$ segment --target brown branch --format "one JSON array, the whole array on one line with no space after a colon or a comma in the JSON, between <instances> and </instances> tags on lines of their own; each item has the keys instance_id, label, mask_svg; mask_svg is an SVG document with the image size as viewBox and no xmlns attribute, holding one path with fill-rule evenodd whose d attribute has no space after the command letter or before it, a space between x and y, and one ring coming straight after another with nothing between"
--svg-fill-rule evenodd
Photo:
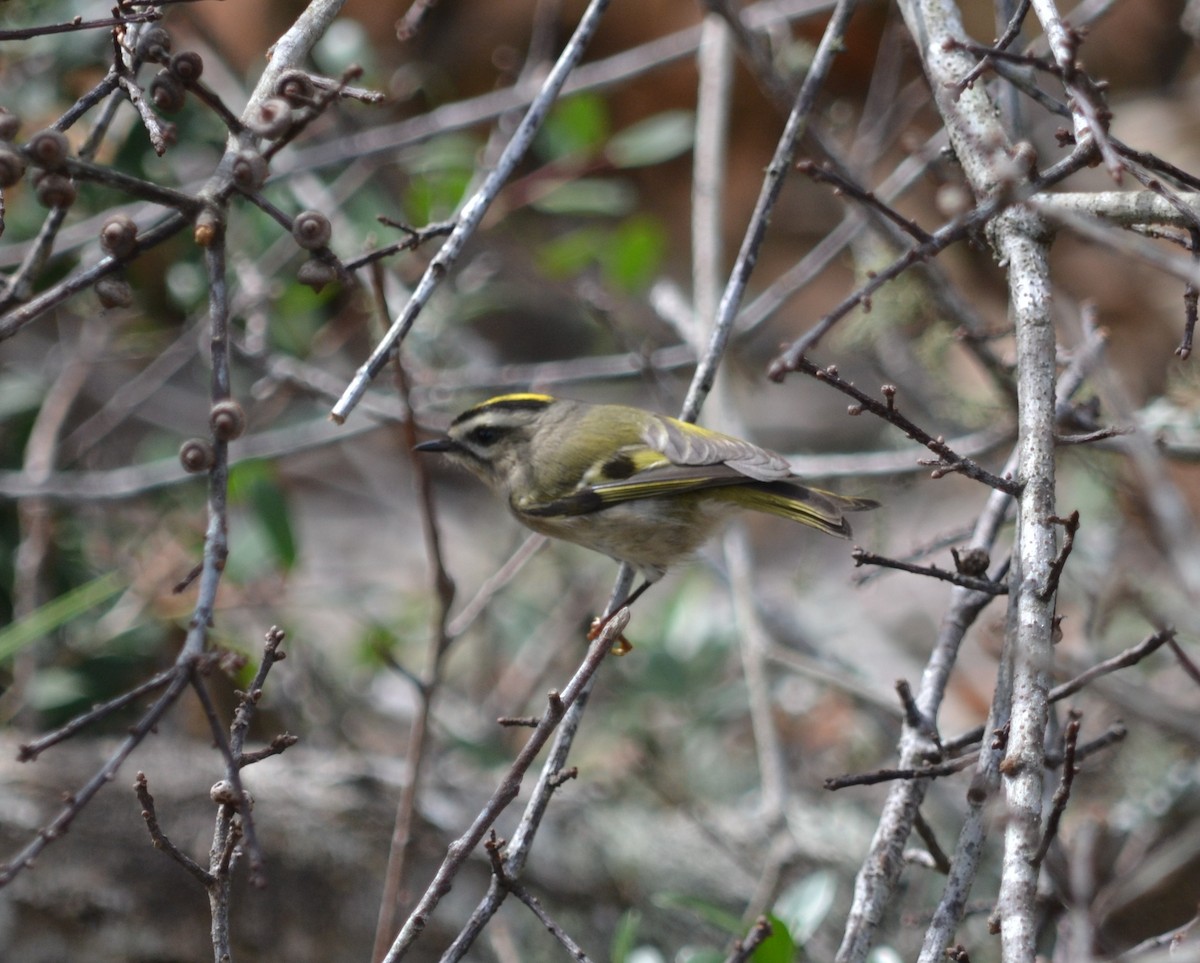
<instances>
[{"instance_id":1,"label":"brown branch","mask_svg":"<svg viewBox=\"0 0 1200 963\"><path fill-rule=\"evenodd\" d=\"M894 769L884 768L865 773L851 774L827 778L823 784L825 790L834 791L853 786L870 785L899 780L910 780L945 777L961 771L974 763L977 753L970 753L947 762L919 767Z\"/></svg>"},{"instance_id":2,"label":"brown branch","mask_svg":"<svg viewBox=\"0 0 1200 963\"><path fill-rule=\"evenodd\" d=\"M176 846L162 830L158 822L153 798L148 789L148 782L144 772L138 771L134 786L135 793L142 806L142 815L155 848L161 850L176 861L191 875L207 888L213 884L214 876Z\"/></svg>"},{"instance_id":3,"label":"brown branch","mask_svg":"<svg viewBox=\"0 0 1200 963\"><path fill-rule=\"evenodd\" d=\"M5 864L0 865L0 889L8 884L21 871L31 866L45 847L65 833L74 819L98 792L112 781L120 767L128 757L152 731L187 686L190 675L188 668L190 655L186 664L178 664L166 690L154 704L130 730L128 735L95 774L79 789L67 796L62 807L55 816L42 827L33 839Z\"/></svg>"},{"instance_id":4,"label":"brown branch","mask_svg":"<svg viewBox=\"0 0 1200 963\"><path fill-rule=\"evenodd\" d=\"M345 270L352 271L406 250L414 250L430 240L448 235L453 229L456 222L452 220L432 223L420 228L414 228L380 214L377 219L388 226L395 227L407 235L404 240L395 242L373 250L345 262Z\"/></svg>"},{"instance_id":5,"label":"brown branch","mask_svg":"<svg viewBox=\"0 0 1200 963\"><path fill-rule=\"evenodd\" d=\"M535 728L538 724L541 718L534 716L526 716L520 717L502 716L497 718L497 724L504 727L522 727Z\"/></svg>"},{"instance_id":6,"label":"brown branch","mask_svg":"<svg viewBox=\"0 0 1200 963\"><path fill-rule=\"evenodd\" d=\"M1128 734L1128 728L1122 723L1118 722L1113 724L1100 736L1076 747L1074 757L1076 762L1080 762L1101 751L1124 740ZM1062 765L1064 758L1063 754L1047 752L1045 759L1045 766L1049 769L1055 769Z\"/></svg>"},{"instance_id":7,"label":"brown branch","mask_svg":"<svg viewBox=\"0 0 1200 963\"><path fill-rule=\"evenodd\" d=\"M1059 446L1070 446L1088 444L1112 438L1130 434L1132 429L1119 426L1109 426L1092 431L1079 434L1055 436L1055 444Z\"/></svg>"},{"instance_id":8,"label":"brown branch","mask_svg":"<svg viewBox=\"0 0 1200 963\"><path fill-rule=\"evenodd\" d=\"M85 30L124 26L137 23L156 21L162 19L162 13L156 9L139 13L132 13L123 16L90 20L85 21L79 16L68 22L35 27L0 30L0 42L31 39L37 37Z\"/></svg>"},{"instance_id":9,"label":"brown branch","mask_svg":"<svg viewBox=\"0 0 1200 963\"><path fill-rule=\"evenodd\" d=\"M921 566L868 552L856 547L851 554L856 566L873 565L898 570L942 580L976 591L984 592L993 596L1008 594L1008 587L1006 583L949 571L935 566Z\"/></svg>"},{"instance_id":10,"label":"brown branch","mask_svg":"<svg viewBox=\"0 0 1200 963\"><path fill-rule=\"evenodd\" d=\"M919 244L927 244L933 240L932 236L912 220L904 216L890 205L880 200L876 194L861 187L828 166L819 165L808 159L797 164L797 170L805 174L815 181L828 183L834 186L836 194L846 195L877 211L884 217L898 226Z\"/></svg>"},{"instance_id":11,"label":"brown branch","mask_svg":"<svg viewBox=\"0 0 1200 963\"><path fill-rule=\"evenodd\" d=\"M1069 798L1074 778L1078 770L1075 764L1076 751L1080 726L1080 713L1074 709L1064 733L1063 763L1060 783L1053 796L1052 805L1041 842L1033 857L1034 866L1041 865L1056 835Z\"/></svg>"},{"instance_id":12,"label":"brown branch","mask_svg":"<svg viewBox=\"0 0 1200 963\"><path fill-rule=\"evenodd\" d=\"M917 264L924 263L954 244L970 238L1007 208L1055 184L1088 164L1093 154L1092 150L1078 149L1072 154L1056 163L1040 177L1031 178L1018 189L1002 193L988 199L932 234L929 241L905 251L885 269L872 275L869 280L825 315L807 332L793 342L768 365L767 375L772 381L781 382L789 372L800 370L803 358L832 328L855 308L869 308L871 296L883 286Z\"/></svg>"},{"instance_id":13,"label":"brown branch","mask_svg":"<svg viewBox=\"0 0 1200 963\"><path fill-rule=\"evenodd\" d=\"M885 384L882 389L885 401L881 403L841 377L836 366L821 368L802 355L792 362L790 370L799 371L827 384L854 399L857 405L851 407L850 413L856 415L866 410L902 430L910 438L924 446L940 457L930 477L939 478L950 472L957 472L1014 496L1020 492L1020 485L1011 478L1001 478L985 470L970 459L959 455L950 448L942 437L933 437L901 413L895 404L896 388Z\"/></svg>"},{"instance_id":14,"label":"brown branch","mask_svg":"<svg viewBox=\"0 0 1200 963\"><path fill-rule=\"evenodd\" d=\"M1047 519L1047 523L1062 525L1065 532L1064 543L1052 561L1047 576L1046 583L1039 591L1039 597L1043 600L1048 600L1054 595L1058 588L1062 572L1073 547L1074 537L1079 527L1079 512L1075 510L1066 518L1055 515L1051 516Z\"/></svg>"},{"instance_id":15,"label":"brown branch","mask_svg":"<svg viewBox=\"0 0 1200 963\"><path fill-rule=\"evenodd\" d=\"M1167 640L1169 645L1181 666L1193 681L1200 685L1200 669L1192 659L1187 655L1174 637Z\"/></svg>"},{"instance_id":16,"label":"brown branch","mask_svg":"<svg viewBox=\"0 0 1200 963\"><path fill-rule=\"evenodd\" d=\"M915 814L913 826L924 842L937 870L944 875L949 875L951 864L949 858L937 840L936 836L919 809Z\"/></svg>"},{"instance_id":17,"label":"brown branch","mask_svg":"<svg viewBox=\"0 0 1200 963\"><path fill-rule=\"evenodd\" d=\"M125 693L95 707L74 718L59 728L19 747L17 758L19 762L34 761L41 752L67 739L88 726L127 706L142 696L161 688L172 680L179 671L179 666L173 666Z\"/></svg>"},{"instance_id":18,"label":"brown branch","mask_svg":"<svg viewBox=\"0 0 1200 963\"><path fill-rule=\"evenodd\" d=\"M425 673L417 678L418 709L411 723L405 763L405 779L397 804L376 928L372 959L382 959L393 934L412 840L421 770L428 744L429 727L434 697L440 685L445 656L453 640L448 631L449 612L456 593L455 584L445 565L435 500L428 464L415 450L418 440L418 431L407 372L398 353L394 367L396 389L404 415L398 434L398 441L408 459L415 482L424 548L431 572L431 591L436 600L432 620ZM372 286L376 311L383 325L387 325L390 314L384 293L384 280L381 263L375 261L372 265Z\"/></svg>"},{"instance_id":19,"label":"brown branch","mask_svg":"<svg viewBox=\"0 0 1200 963\"><path fill-rule=\"evenodd\" d=\"M1050 702L1060 701L1079 691L1097 678L1137 663L1163 645L1174 639L1177 630L1168 627L1159 630L1138 644L1088 669L1069 681L1051 689L1048 696Z\"/></svg>"},{"instance_id":20,"label":"brown branch","mask_svg":"<svg viewBox=\"0 0 1200 963\"><path fill-rule=\"evenodd\" d=\"M505 841L498 838L493 829L485 846L492 868L493 877L502 887L515 896L530 909L548 932L571 954L571 958L579 963L591 963L590 958L574 941L545 911L538 900L528 890L525 886L506 871L503 853Z\"/></svg>"},{"instance_id":21,"label":"brown branch","mask_svg":"<svg viewBox=\"0 0 1200 963\"><path fill-rule=\"evenodd\" d=\"M213 702L201 677L193 672L191 683L201 705L212 735L214 744L225 760L225 779L229 783L233 802L223 804L223 816L232 817L234 811L241 816L242 830L248 846L250 861L250 877L252 884L260 889L266 885L263 854L257 839L249 798L241 779L239 759L235 757Z\"/></svg>"},{"instance_id":22,"label":"brown branch","mask_svg":"<svg viewBox=\"0 0 1200 963\"><path fill-rule=\"evenodd\" d=\"M960 94L972 85L990 65L994 57L1003 53L1006 49L1020 34L1022 25L1030 7L1031 0L1021 0L1010 19L1004 32L991 47L985 48L979 61L956 85Z\"/></svg>"},{"instance_id":23,"label":"brown branch","mask_svg":"<svg viewBox=\"0 0 1200 963\"><path fill-rule=\"evenodd\" d=\"M558 725L567 709L588 690L589 683L614 642L628 624L628 610L621 610L605 627L599 638L591 644L587 655L561 695L552 691L548 697L546 710L539 725L532 733L492 795L463 835L451 844L433 879L411 911L407 921L390 947L386 960L394 963L416 939L435 908L449 890L462 865L501 813L517 797L523 777Z\"/></svg>"},{"instance_id":24,"label":"brown branch","mask_svg":"<svg viewBox=\"0 0 1200 963\"><path fill-rule=\"evenodd\" d=\"M239 766L243 768L274 756L282 754L287 749L299 742L299 737L289 733L282 733L274 737L270 744L258 750L240 753L238 757Z\"/></svg>"},{"instance_id":25,"label":"brown branch","mask_svg":"<svg viewBox=\"0 0 1200 963\"><path fill-rule=\"evenodd\" d=\"M900 700L906 725L915 730L937 740L936 732L931 722L921 711L915 700L910 684L904 679L898 679L895 684L895 690Z\"/></svg>"},{"instance_id":26,"label":"brown branch","mask_svg":"<svg viewBox=\"0 0 1200 963\"><path fill-rule=\"evenodd\" d=\"M760 916L753 925L749 933L743 938L736 941L730 953L723 963L748 963L752 958L756 949L773 933L773 927L767 918Z\"/></svg>"},{"instance_id":27,"label":"brown branch","mask_svg":"<svg viewBox=\"0 0 1200 963\"><path fill-rule=\"evenodd\" d=\"M272 745L272 751L261 751L252 757L242 752L246 736L255 713L268 675L274 664L286 658L286 654L280 647L286 636L285 631L273 625L266 633L262 660L254 678L245 692L239 694L239 701L235 709L230 729L229 744L232 757L237 761L238 767L242 768L261 758L277 754L296 742L296 736L277 736Z\"/></svg>"}]
</instances>

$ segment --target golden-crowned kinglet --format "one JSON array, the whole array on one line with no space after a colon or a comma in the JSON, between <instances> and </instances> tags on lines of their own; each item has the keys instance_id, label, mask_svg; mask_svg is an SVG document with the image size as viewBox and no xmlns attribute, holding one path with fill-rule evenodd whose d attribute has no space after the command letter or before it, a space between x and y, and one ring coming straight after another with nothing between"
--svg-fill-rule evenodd
<instances>
[{"instance_id":1,"label":"golden-crowned kinglet","mask_svg":"<svg viewBox=\"0 0 1200 963\"><path fill-rule=\"evenodd\" d=\"M635 566L647 581L627 602L663 575L666 569L698 548L735 507L759 511L796 521L835 536L848 537L852 532L842 513L879 507L874 500L847 497L803 486L783 456L745 441L662 415L623 405L596 405L539 394L522 393L498 396L465 411L453 421L444 437L416 445L416 451L443 453L473 473L504 498L517 519L533 531L579 544Z\"/></svg>"}]
</instances>

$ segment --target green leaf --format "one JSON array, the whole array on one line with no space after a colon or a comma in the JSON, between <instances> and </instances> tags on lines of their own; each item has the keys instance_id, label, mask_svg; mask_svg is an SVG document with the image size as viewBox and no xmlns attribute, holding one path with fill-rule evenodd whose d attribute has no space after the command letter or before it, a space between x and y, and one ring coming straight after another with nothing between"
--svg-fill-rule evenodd
<instances>
[{"instance_id":1,"label":"green leaf","mask_svg":"<svg viewBox=\"0 0 1200 963\"><path fill-rule=\"evenodd\" d=\"M53 713L74 708L87 701L89 695L86 681L81 673L75 670L52 666L46 666L38 670L32 677L27 695L28 705L39 712Z\"/></svg>"},{"instance_id":2,"label":"green leaf","mask_svg":"<svg viewBox=\"0 0 1200 963\"><path fill-rule=\"evenodd\" d=\"M404 205L408 219L417 225L450 216L457 208L471 179L466 172L447 171L442 173L414 178L404 197Z\"/></svg>"},{"instance_id":3,"label":"green leaf","mask_svg":"<svg viewBox=\"0 0 1200 963\"><path fill-rule=\"evenodd\" d=\"M715 949L707 948L682 947L676 956L677 963L722 963L727 959L727 955L723 952Z\"/></svg>"},{"instance_id":4,"label":"green leaf","mask_svg":"<svg viewBox=\"0 0 1200 963\"><path fill-rule=\"evenodd\" d=\"M532 206L543 213L558 214L624 216L636 208L638 199L635 189L626 181L590 178L582 178L563 182L535 201Z\"/></svg>"},{"instance_id":5,"label":"green leaf","mask_svg":"<svg viewBox=\"0 0 1200 963\"><path fill-rule=\"evenodd\" d=\"M837 887L836 876L831 872L822 870L810 874L789 887L781 894L774 907L774 914L778 916L796 942L801 945L805 944L823 921L834 903Z\"/></svg>"},{"instance_id":6,"label":"green leaf","mask_svg":"<svg viewBox=\"0 0 1200 963\"><path fill-rule=\"evenodd\" d=\"M667 249L667 234L657 219L644 215L628 219L617 228L610 243L604 247L603 263L605 278L612 284L628 292L636 292L645 288L658 273Z\"/></svg>"},{"instance_id":7,"label":"green leaf","mask_svg":"<svg viewBox=\"0 0 1200 963\"><path fill-rule=\"evenodd\" d=\"M610 956L611 963L625 963L634 947L637 934L641 921L641 913L636 909L629 909L621 917L614 932L611 943Z\"/></svg>"},{"instance_id":8,"label":"green leaf","mask_svg":"<svg viewBox=\"0 0 1200 963\"><path fill-rule=\"evenodd\" d=\"M557 160L574 155L587 155L595 152L608 135L610 126L608 108L603 98L595 94L586 93L573 96L559 102L547 118L537 137L536 146L539 155L548 160Z\"/></svg>"},{"instance_id":9,"label":"green leaf","mask_svg":"<svg viewBox=\"0 0 1200 963\"><path fill-rule=\"evenodd\" d=\"M10 658L22 649L75 619L123 591L125 585L117 572L112 572L72 589L42 606L22 619L0 630L0 661Z\"/></svg>"},{"instance_id":10,"label":"green leaf","mask_svg":"<svg viewBox=\"0 0 1200 963\"><path fill-rule=\"evenodd\" d=\"M261 531L277 561L284 570L290 570L295 564L297 553L286 495L277 482L271 464L260 460L252 460L235 465L230 474L230 502L246 504L252 509Z\"/></svg>"},{"instance_id":11,"label":"green leaf","mask_svg":"<svg viewBox=\"0 0 1200 963\"><path fill-rule=\"evenodd\" d=\"M607 243L607 231L591 227L569 232L542 246L538 253L538 262L541 270L555 277L567 277L577 274L597 262Z\"/></svg>"},{"instance_id":12,"label":"green leaf","mask_svg":"<svg viewBox=\"0 0 1200 963\"><path fill-rule=\"evenodd\" d=\"M414 224L422 224L450 214L457 208L470 182L476 159L478 144L475 139L463 134L448 134L429 141L404 156L402 166L411 176L410 184L404 194L405 217Z\"/></svg>"},{"instance_id":13,"label":"green leaf","mask_svg":"<svg viewBox=\"0 0 1200 963\"><path fill-rule=\"evenodd\" d=\"M682 110L671 110L652 116L634 124L612 137L605 150L605 155L611 164L619 169L644 166L665 162L690 150L694 142L695 130L695 120L693 112Z\"/></svg>"},{"instance_id":14,"label":"green leaf","mask_svg":"<svg viewBox=\"0 0 1200 963\"><path fill-rule=\"evenodd\" d=\"M286 286L281 295L274 303L272 320L269 329L269 336L272 347L279 351L297 358L307 358L311 351L318 332L324 319L318 309L341 297L337 284L326 285L320 293L304 285L294 283Z\"/></svg>"},{"instance_id":15,"label":"green leaf","mask_svg":"<svg viewBox=\"0 0 1200 963\"><path fill-rule=\"evenodd\" d=\"M756 948L751 958L752 963L792 963L796 953L796 945L783 921L772 914L768 918L772 928L771 934L761 943Z\"/></svg>"},{"instance_id":16,"label":"green leaf","mask_svg":"<svg viewBox=\"0 0 1200 963\"><path fill-rule=\"evenodd\" d=\"M700 898L676 893L661 893L654 897L655 904L663 908L690 912L701 920L731 935L741 934L744 925L737 916L720 907Z\"/></svg>"},{"instance_id":17,"label":"green leaf","mask_svg":"<svg viewBox=\"0 0 1200 963\"><path fill-rule=\"evenodd\" d=\"M45 393L46 386L43 380L27 372L17 371L6 371L4 392L0 392L0 421L6 422L11 418L23 413L37 410Z\"/></svg>"}]
</instances>

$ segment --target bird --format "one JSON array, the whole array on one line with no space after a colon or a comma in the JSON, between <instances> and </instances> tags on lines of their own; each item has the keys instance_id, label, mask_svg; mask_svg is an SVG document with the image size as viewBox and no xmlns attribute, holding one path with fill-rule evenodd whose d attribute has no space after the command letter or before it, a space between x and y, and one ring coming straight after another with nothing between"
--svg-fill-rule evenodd
<instances>
[{"instance_id":1,"label":"bird","mask_svg":"<svg viewBox=\"0 0 1200 963\"><path fill-rule=\"evenodd\" d=\"M505 500L513 516L530 530L589 548L634 567L645 581L621 603L627 607L674 565L694 553L736 509L747 509L791 520L837 537L850 538L851 528L843 513L876 509L880 503L805 486L782 455L739 438L716 432L669 416L622 404L595 404L531 392L498 395L465 410L454 419L443 436L415 445L416 452L441 454L474 475Z\"/></svg>"}]
</instances>

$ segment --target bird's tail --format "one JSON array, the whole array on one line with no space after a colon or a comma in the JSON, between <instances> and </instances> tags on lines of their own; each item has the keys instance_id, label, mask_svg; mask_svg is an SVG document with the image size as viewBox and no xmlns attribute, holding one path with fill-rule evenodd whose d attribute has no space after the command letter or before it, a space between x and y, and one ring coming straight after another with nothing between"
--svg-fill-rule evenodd
<instances>
[{"instance_id":1,"label":"bird's tail","mask_svg":"<svg viewBox=\"0 0 1200 963\"><path fill-rule=\"evenodd\" d=\"M846 496L789 482L769 482L714 491L711 496L734 502L743 508L762 512L795 521L837 537L850 538L852 530L842 513L871 510L879 507L879 503L871 499Z\"/></svg>"}]
</instances>

